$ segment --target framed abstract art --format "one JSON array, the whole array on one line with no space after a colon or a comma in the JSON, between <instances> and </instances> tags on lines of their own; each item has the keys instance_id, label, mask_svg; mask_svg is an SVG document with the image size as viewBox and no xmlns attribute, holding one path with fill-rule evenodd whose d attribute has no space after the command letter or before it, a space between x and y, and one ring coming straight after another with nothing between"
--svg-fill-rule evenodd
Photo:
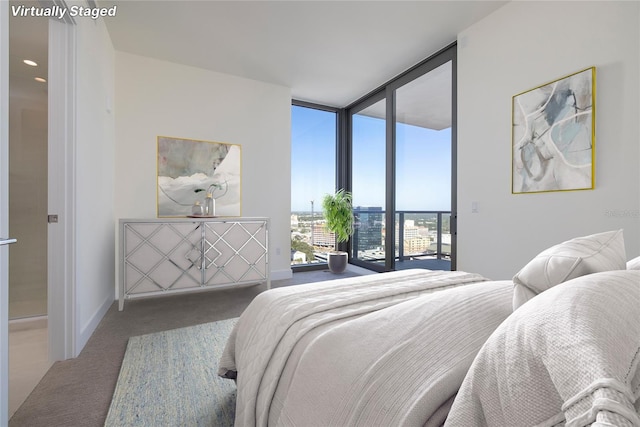
<instances>
[{"instance_id":1,"label":"framed abstract art","mask_svg":"<svg viewBox=\"0 0 640 427\"><path fill-rule=\"evenodd\" d=\"M514 96L512 102L512 193L527 193L593 189L595 180L594 171L595 149L595 67L591 67L519 94Z\"/></svg>"},{"instance_id":2,"label":"framed abstract art","mask_svg":"<svg viewBox=\"0 0 640 427\"><path fill-rule=\"evenodd\" d=\"M157 217L182 217L189 216L196 201L202 204L208 192L215 200L215 216L241 216L241 145L217 142L158 136L157 141Z\"/></svg>"}]
</instances>

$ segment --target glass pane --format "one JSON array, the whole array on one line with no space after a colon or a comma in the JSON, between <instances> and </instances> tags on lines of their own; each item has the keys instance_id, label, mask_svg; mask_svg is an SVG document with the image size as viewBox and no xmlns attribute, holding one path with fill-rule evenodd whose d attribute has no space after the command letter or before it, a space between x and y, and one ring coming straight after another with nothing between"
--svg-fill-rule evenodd
<instances>
[{"instance_id":1,"label":"glass pane","mask_svg":"<svg viewBox=\"0 0 640 427\"><path fill-rule=\"evenodd\" d=\"M452 102L451 98L452 64L448 62L396 90L396 222L395 227L396 269L419 267L450 270L450 249L451 237L448 229L451 207L451 116Z\"/></svg>"},{"instance_id":2,"label":"glass pane","mask_svg":"<svg viewBox=\"0 0 640 427\"><path fill-rule=\"evenodd\" d=\"M384 233L385 195L385 164L386 152L385 147L386 129L385 110L386 106L384 99L352 116L352 187L354 211L356 226L352 239L353 245L352 257L359 260L384 265L385 259Z\"/></svg>"},{"instance_id":3,"label":"glass pane","mask_svg":"<svg viewBox=\"0 0 640 427\"><path fill-rule=\"evenodd\" d=\"M337 116L334 112L292 105L291 189L291 265L316 264L326 262L326 253L335 247L333 234L327 232L323 226L321 202L324 194L335 192L335 179L337 124Z\"/></svg>"},{"instance_id":4,"label":"glass pane","mask_svg":"<svg viewBox=\"0 0 640 427\"><path fill-rule=\"evenodd\" d=\"M22 18L9 19L9 69L9 100L8 183L8 231L18 242L9 248L8 285L8 303L9 319L15 319L46 316L48 308L48 225L47 221L48 209L48 101L47 84L32 81L36 75L47 79L48 43L49 22L45 19L30 19L28 32L21 28L27 22ZM24 67L22 55L26 47L29 55L36 54L39 67ZM21 374L28 372L26 367L14 372Z\"/></svg>"}]
</instances>

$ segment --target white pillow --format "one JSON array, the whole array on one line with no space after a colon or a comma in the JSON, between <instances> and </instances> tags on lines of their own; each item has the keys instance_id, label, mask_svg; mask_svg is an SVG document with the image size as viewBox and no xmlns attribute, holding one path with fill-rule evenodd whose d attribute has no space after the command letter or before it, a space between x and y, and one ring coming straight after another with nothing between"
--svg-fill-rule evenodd
<instances>
[{"instance_id":1,"label":"white pillow","mask_svg":"<svg viewBox=\"0 0 640 427\"><path fill-rule=\"evenodd\" d=\"M630 260L626 263L626 269L629 270L640 270L640 256L637 257Z\"/></svg>"},{"instance_id":2,"label":"white pillow","mask_svg":"<svg viewBox=\"0 0 640 427\"><path fill-rule=\"evenodd\" d=\"M626 259L623 235L623 229L572 239L549 248L540 253L519 271L513 278L515 286L514 290L513 305L514 310L536 295L554 286L571 279L588 274L605 271L626 269Z\"/></svg>"}]
</instances>

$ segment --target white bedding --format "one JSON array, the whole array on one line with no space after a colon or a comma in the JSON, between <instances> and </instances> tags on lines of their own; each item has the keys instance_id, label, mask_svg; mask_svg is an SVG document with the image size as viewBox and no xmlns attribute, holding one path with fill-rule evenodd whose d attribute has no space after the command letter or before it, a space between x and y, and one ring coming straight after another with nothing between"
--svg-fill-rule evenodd
<instances>
[{"instance_id":1,"label":"white bedding","mask_svg":"<svg viewBox=\"0 0 640 427\"><path fill-rule=\"evenodd\" d=\"M408 426L441 425L457 390L473 359L486 339L511 312L512 281L492 282L474 273L409 270L270 290L258 296L241 316L229 340L220 364L219 375L231 377L237 376L236 426L377 426Z\"/></svg>"},{"instance_id":2,"label":"white bedding","mask_svg":"<svg viewBox=\"0 0 640 427\"><path fill-rule=\"evenodd\" d=\"M640 270L620 270L587 275L568 281L540 294L516 310L491 336L481 350L465 378L446 422L445 427L491 426L640 426L640 375L639 371L640 347Z\"/></svg>"}]
</instances>

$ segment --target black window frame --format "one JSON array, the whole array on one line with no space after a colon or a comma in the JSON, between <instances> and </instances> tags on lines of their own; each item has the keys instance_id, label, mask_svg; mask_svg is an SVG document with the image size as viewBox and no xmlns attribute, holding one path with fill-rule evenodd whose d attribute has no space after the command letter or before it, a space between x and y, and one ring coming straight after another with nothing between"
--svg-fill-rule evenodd
<instances>
[{"instance_id":1,"label":"black window frame","mask_svg":"<svg viewBox=\"0 0 640 427\"><path fill-rule=\"evenodd\" d=\"M386 171L385 204L392 209L386 209L385 220L387 224L394 224L395 190L395 91L406 84L444 64L451 61L452 65L451 158L451 217L450 222L451 244L451 270L456 270L457 247L457 83L457 43L455 41L444 48L343 108L334 107L292 99L292 105L334 112L337 114L336 139L336 190L342 188L352 192L352 148L351 133L352 129L351 116L386 98ZM359 264L352 256L351 238L348 242L340 243L338 249L349 253L349 264L371 269L370 265ZM326 269L326 263L292 266L293 272ZM395 229L387 227L386 253L394 253ZM394 269L393 257L381 269L375 271L390 271Z\"/></svg>"}]
</instances>

